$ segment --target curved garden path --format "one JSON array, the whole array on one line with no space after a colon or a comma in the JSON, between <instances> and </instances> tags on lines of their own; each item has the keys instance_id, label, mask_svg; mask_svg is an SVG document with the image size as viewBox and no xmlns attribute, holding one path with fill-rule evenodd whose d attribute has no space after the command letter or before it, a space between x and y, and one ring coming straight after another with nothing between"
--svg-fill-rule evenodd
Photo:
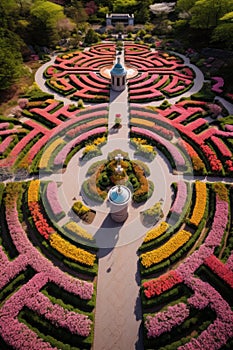
<instances>
[{"instance_id":1,"label":"curved garden path","mask_svg":"<svg viewBox=\"0 0 233 350\"><path fill-rule=\"evenodd\" d=\"M140 285L140 278L138 268L138 258L137 251L143 240L144 234L149 229L140 222L139 213L142 209L149 207L163 198L163 210L166 217L171 205L171 184L181 178L183 175L173 175L170 171L169 166L165 161L163 156L159 153L149 165L151 172L150 179L155 183L155 191L151 199L147 201L143 208L129 205L129 216L123 224L116 224L108 217L109 209L106 203L100 205L96 205L87 200L87 204L98 212L92 224L87 227L88 231L93 234L99 247L99 265L97 285L97 295L95 321L94 350L116 350L143 349L141 323L142 314L139 295ZM108 143L101 148L102 156L96 157L94 161L105 158L109 152L117 148L129 153L130 159L134 157L134 150L130 147L128 133L128 101L127 88L119 94L111 90L109 109L109 130ZM70 215L69 211L72 205L74 196L79 200L82 181L85 181L86 172L93 160L85 162L80 161L81 150L70 161L64 174L49 176L62 183L59 189L59 196L68 217ZM43 91L52 92L57 100L61 100L66 104L71 102L68 98L63 98L45 86L42 72L55 60L53 56L51 61L42 66L36 73L35 80ZM187 97L200 90L204 81L203 75L199 69L191 65L196 75L193 87L183 95ZM122 118L122 128L113 133L112 129L116 112L120 113ZM172 99L168 99L170 103L175 103L181 96ZM182 56L186 64L190 66L188 58ZM145 104L158 105L160 101ZM125 59L122 53L121 62ZM211 177L212 181L218 180ZM193 181L192 177L188 180Z\"/></svg>"}]
</instances>

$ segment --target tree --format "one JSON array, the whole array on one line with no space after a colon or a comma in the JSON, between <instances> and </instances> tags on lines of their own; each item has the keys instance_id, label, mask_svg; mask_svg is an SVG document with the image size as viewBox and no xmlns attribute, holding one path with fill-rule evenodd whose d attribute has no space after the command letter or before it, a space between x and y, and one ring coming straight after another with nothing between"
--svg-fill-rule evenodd
<instances>
[{"instance_id":1,"label":"tree","mask_svg":"<svg viewBox=\"0 0 233 350\"><path fill-rule=\"evenodd\" d=\"M74 32L75 27L76 27L74 23L72 23L70 19L63 17L65 18L58 19L57 24L57 30L61 38L68 38L70 35L73 30Z\"/></svg>"},{"instance_id":2,"label":"tree","mask_svg":"<svg viewBox=\"0 0 233 350\"><path fill-rule=\"evenodd\" d=\"M87 31L87 33L85 37L85 41L84 39L85 44L89 44L88 45L98 42L99 38L98 34L91 28Z\"/></svg>"},{"instance_id":3,"label":"tree","mask_svg":"<svg viewBox=\"0 0 233 350\"><path fill-rule=\"evenodd\" d=\"M134 12L135 9L137 5L137 0L114 0L113 3L113 12L118 13L130 13Z\"/></svg>"},{"instance_id":4,"label":"tree","mask_svg":"<svg viewBox=\"0 0 233 350\"><path fill-rule=\"evenodd\" d=\"M174 1L173 3L169 2L171 3L161 2L163 3L156 3L150 6L150 9L153 14L160 16L168 14L173 11L175 10L175 5Z\"/></svg>"},{"instance_id":5,"label":"tree","mask_svg":"<svg viewBox=\"0 0 233 350\"><path fill-rule=\"evenodd\" d=\"M1 46L0 55L0 90L6 90L10 88L20 76L22 67L22 63L21 46L22 43L19 37L15 34L7 30L1 29L0 32L0 48Z\"/></svg>"},{"instance_id":6,"label":"tree","mask_svg":"<svg viewBox=\"0 0 233 350\"><path fill-rule=\"evenodd\" d=\"M215 43L224 43L225 47L227 47L229 49L233 49L233 11L226 14L221 18L220 17L220 22L218 26L214 29L211 39L212 42Z\"/></svg>"},{"instance_id":7,"label":"tree","mask_svg":"<svg viewBox=\"0 0 233 350\"><path fill-rule=\"evenodd\" d=\"M19 12L20 16L27 17L30 13L30 9L32 5L33 0L16 0L17 6L18 4Z\"/></svg>"},{"instance_id":8,"label":"tree","mask_svg":"<svg viewBox=\"0 0 233 350\"><path fill-rule=\"evenodd\" d=\"M65 11L64 11L67 16L73 19L75 23L82 23L87 21L88 19L88 15L83 6L81 1L73 0L72 0L70 4L65 7Z\"/></svg>"},{"instance_id":9,"label":"tree","mask_svg":"<svg viewBox=\"0 0 233 350\"><path fill-rule=\"evenodd\" d=\"M102 18L106 18L106 16L110 11L109 12L109 7L107 6L103 7L102 5L100 8L99 6L98 13L98 17Z\"/></svg>"},{"instance_id":10,"label":"tree","mask_svg":"<svg viewBox=\"0 0 233 350\"><path fill-rule=\"evenodd\" d=\"M191 27L195 28L199 28L206 29L216 27L218 24L219 19L227 13L231 11L232 11L233 5L233 0L197 0L194 5L191 9L190 11L192 16L190 23Z\"/></svg>"},{"instance_id":11,"label":"tree","mask_svg":"<svg viewBox=\"0 0 233 350\"><path fill-rule=\"evenodd\" d=\"M194 5L197 0L177 0L177 4L176 5L177 9L181 11L186 12L188 13Z\"/></svg>"},{"instance_id":12,"label":"tree","mask_svg":"<svg viewBox=\"0 0 233 350\"><path fill-rule=\"evenodd\" d=\"M137 0L137 5L135 11L135 21L139 22L140 23L145 23L149 21L150 19L150 6L153 2L153 0Z\"/></svg>"},{"instance_id":13,"label":"tree","mask_svg":"<svg viewBox=\"0 0 233 350\"><path fill-rule=\"evenodd\" d=\"M85 5L85 10L88 15L88 16L92 15L96 13L98 8L94 1L92 0L93 1L88 1Z\"/></svg>"},{"instance_id":14,"label":"tree","mask_svg":"<svg viewBox=\"0 0 233 350\"><path fill-rule=\"evenodd\" d=\"M62 6L55 4L45 0L36 0L34 4L32 5L31 10L31 28L32 42L38 45L43 46L54 46L60 38L57 29L57 22L65 17Z\"/></svg>"},{"instance_id":15,"label":"tree","mask_svg":"<svg viewBox=\"0 0 233 350\"><path fill-rule=\"evenodd\" d=\"M1 0L0 5L0 27L2 28L6 28L9 30L13 30L15 25L15 19L17 19L16 13L18 8L15 0Z\"/></svg>"},{"instance_id":16,"label":"tree","mask_svg":"<svg viewBox=\"0 0 233 350\"><path fill-rule=\"evenodd\" d=\"M120 22L118 22L117 24L116 22L115 29L115 30L117 33L124 32L124 28L125 30L124 25L124 24Z\"/></svg>"}]
</instances>

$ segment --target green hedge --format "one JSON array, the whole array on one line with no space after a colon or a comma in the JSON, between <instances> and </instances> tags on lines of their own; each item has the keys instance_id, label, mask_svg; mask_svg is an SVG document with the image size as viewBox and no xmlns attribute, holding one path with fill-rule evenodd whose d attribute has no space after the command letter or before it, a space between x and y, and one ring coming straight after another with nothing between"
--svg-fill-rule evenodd
<instances>
[{"instance_id":1,"label":"green hedge","mask_svg":"<svg viewBox=\"0 0 233 350\"><path fill-rule=\"evenodd\" d=\"M62 327L57 327L50 322L42 316L40 316L25 306L18 315L19 321L24 323L38 335L38 337L49 343L53 346L59 349L66 350L71 350L90 349L93 342L93 330L91 335L86 338L73 334L72 333L72 337L69 331Z\"/></svg>"},{"instance_id":2,"label":"green hedge","mask_svg":"<svg viewBox=\"0 0 233 350\"><path fill-rule=\"evenodd\" d=\"M9 282L5 285L3 289L0 290L0 302L6 301L11 295L14 291L14 293L19 289L20 289L23 284L25 284L37 273L32 267L28 266L25 271L20 273L16 276Z\"/></svg>"},{"instance_id":3,"label":"green hedge","mask_svg":"<svg viewBox=\"0 0 233 350\"><path fill-rule=\"evenodd\" d=\"M45 147L46 146L43 146L36 155L33 160L30 167L29 171L30 175L38 175L39 173L39 168L40 160L43 154Z\"/></svg>"},{"instance_id":4,"label":"green hedge","mask_svg":"<svg viewBox=\"0 0 233 350\"><path fill-rule=\"evenodd\" d=\"M88 97L88 94L87 97L83 96L81 98L82 98L84 102L97 103L101 103L108 102L109 100L109 96L103 95L104 96L98 95L97 95L93 98ZM74 95L69 98L72 100L78 100L80 99L80 96L74 96Z\"/></svg>"},{"instance_id":5,"label":"green hedge","mask_svg":"<svg viewBox=\"0 0 233 350\"><path fill-rule=\"evenodd\" d=\"M66 267L67 267L73 271L86 276L91 279L97 275L98 268L98 264L96 262L93 267L88 267L81 264L73 261L67 258L56 250L52 248L48 241L43 238L39 233L36 228L29 211L27 204L23 207L24 220L27 224L28 230L28 234L30 239L33 243L33 245L37 247L44 256L49 257L50 260L54 260L55 263L59 265L61 261ZM78 243L70 240L63 232L62 228L58 227L55 222L53 222L50 218L46 216L46 213L43 213L48 222L50 226L54 228L56 232L64 238L69 239L70 243L74 244L79 247L89 251L93 252L93 249L85 245L84 247L81 243ZM27 194L25 191L24 196L24 203L28 203L27 198Z\"/></svg>"},{"instance_id":6,"label":"green hedge","mask_svg":"<svg viewBox=\"0 0 233 350\"><path fill-rule=\"evenodd\" d=\"M61 287L52 282L48 282L43 288L43 289L40 291L50 299L57 303L58 301L62 303L61 305L66 304L66 308L70 308L71 307L75 309L79 309L85 312L89 313L93 311L95 307L96 299L96 285L94 282L94 292L92 297L90 300L86 300L82 299L78 296L72 293L67 291Z\"/></svg>"},{"instance_id":7,"label":"green hedge","mask_svg":"<svg viewBox=\"0 0 233 350\"><path fill-rule=\"evenodd\" d=\"M1 232L0 239L0 243L2 246L5 252L9 258L9 260L16 258L19 254L17 249L16 248L11 237L6 220L5 213L5 209L4 202L1 206L0 211L0 228ZM4 199L5 194L4 192L3 197Z\"/></svg>"},{"instance_id":8,"label":"green hedge","mask_svg":"<svg viewBox=\"0 0 233 350\"><path fill-rule=\"evenodd\" d=\"M14 168L19 169L20 169L20 163L22 160L27 154L30 151L31 147L37 143L43 135L42 133L38 133L29 143L27 143L23 150L17 156L17 158L14 164Z\"/></svg>"},{"instance_id":9,"label":"green hedge","mask_svg":"<svg viewBox=\"0 0 233 350\"><path fill-rule=\"evenodd\" d=\"M83 147L85 146L86 142L90 142L95 139L99 137L106 136L107 139L107 132L104 133L96 134L90 137L86 140L79 144L69 152L63 165L63 167L66 167L68 164L70 160L73 156L75 154ZM90 126L90 128L88 128L84 131L87 131L92 129L94 128Z\"/></svg>"},{"instance_id":10,"label":"green hedge","mask_svg":"<svg viewBox=\"0 0 233 350\"><path fill-rule=\"evenodd\" d=\"M50 80L47 79L46 82L45 82L48 87L53 90L64 96L66 96L70 95L75 92L76 92L77 89L74 87L69 90L63 90L51 84Z\"/></svg>"},{"instance_id":11,"label":"green hedge","mask_svg":"<svg viewBox=\"0 0 233 350\"><path fill-rule=\"evenodd\" d=\"M140 271L142 276L149 276L154 274L157 273L162 270L162 267L169 267L178 261L182 258L184 258L184 256L195 244L197 240L205 226L205 222L206 218L204 216L203 218L197 229L190 239L180 248L166 259L160 263L150 267L151 268L144 268L141 263L140 266Z\"/></svg>"},{"instance_id":12,"label":"green hedge","mask_svg":"<svg viewBox=\"0 0 233 350\"><path fill-rule=\"evenodd\" d=\"M83 182L82 186L82 190L86 196L90 199L95 201L99 203L103 203L104 201L104 200L101 196L97 194L97 192L95 193L90 191L89 186L88 180L87 180Z\"/></svg>"},{"instance_id":13,"label":"green hedge","mask_svg":"<svg viewBox=\"0 0 233 350\"><path fill-rule=\"evenodd\" d=\"M158 309L162 308L165 304L170 304L174 302L178 303L178 301L181 297L185 299L185 303L188 298L192 296L193 292L192 290L188 288L185 284L181 283L180 284L167 291L162 293L161 295L157 295L152 298L148 299L145 295L143 291L143 287L141 287L141 298L143 311L144 313L146 309L150 309L150 312L154 312L152 310L153 307L155 310L155 312L158 312ZM146 280L142 281L146 283Z\"/></svg>"},{"instance_id":14,"label":"green hedge","mask_svg":"<svg viewBox=\"0 0 233 350\"><path fill-rule=\"evenodd\" d=\"M201 265L195 272L195 275L202 279L204 281L208 283L212 286L213 286L216 291L220 293L220 294L229 304L231 308L233 307L232 290L227 283L212 271L209 267L205 265Z\"/></svg>"},{"instance_id":15,"label":"green hedge","mask_svg":"<svg viewBox=\"0 0 233 350\"><path fill-rule=\"evenodd\" d=\"M171 224L171 225L165 233L158 237L146 243L142 243L138 250L141 253L154 249L166 242L171 236L172 235L179 230L181 226L184 222L189 212L189 208L192 195L192 185L188 185L188 194L185 206L180 216L177 216L177 220L176 222ZM169 223L169 214L166 221Z\"/></svg>"},{"instance_id":16,"label":"green hedge","mask_svg":"<svg viewBox=\"0 0 233 350\"><path fill-rule=\"evenodd\" d=\"M194 330L196 334L195 337L196 337L214 321L217 315L209 308L205 308L204 310L199 310L190 308L190 313L188 318L180 325L172 328L171 332L166 332L162 334L154 339L148 339L146 334L146 330L144 327L144 345L145 349L161 349L162 346L166 348L169 344L173 344L176 342L181 342L182 338L182 345L191 340L191 334ZM144 313L144 320L148 316ZM182 298L179 300L182 301Z\"/></svg>"},{"instance_id":17,"label":"green hedge","mask_svg":"<svg viewBox=\"0 0 233 350\"><path fill-rule=\"evenodd\" d=\"M163 90L164 89L161 89L166 97L171 98L181 95L188 91L193 87L194 83L193 80L189 85L180 91L175 92L171 93L168 92Z\"/></svg>"}]
</instances>

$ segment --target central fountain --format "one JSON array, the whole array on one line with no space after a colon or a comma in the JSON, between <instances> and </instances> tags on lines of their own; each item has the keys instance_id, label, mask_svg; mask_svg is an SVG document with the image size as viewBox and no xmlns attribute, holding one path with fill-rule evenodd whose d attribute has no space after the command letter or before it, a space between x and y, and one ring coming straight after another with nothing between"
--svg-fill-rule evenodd
<instances>
[{"instance_id":1,"label":"central fountain","mask_svg":"<svg viewBox=\"0 0 233 350\"><path fill-rule=\"evenodd\" d=\"M124 171L121 165L121 160L122 162L123 158L121 154L119 154L114 158L117 162L117 166L115 169L116 177L118 177L119 181L119 183L111 188L108 193L108 199L110 206L110 214L112 219L116 222L123 222L127 219L128 215L128 205L131 199L131 192L128 187L124 186L121 182L122 176L124 172Z\"/></svg>"}]
</instances>

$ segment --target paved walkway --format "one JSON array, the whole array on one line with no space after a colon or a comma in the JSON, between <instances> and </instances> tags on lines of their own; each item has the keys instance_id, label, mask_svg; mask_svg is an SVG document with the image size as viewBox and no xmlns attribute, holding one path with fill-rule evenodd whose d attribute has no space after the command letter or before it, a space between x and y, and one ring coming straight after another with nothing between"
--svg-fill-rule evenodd
<instances>
[{"instance_id":1,"label":"paved walkway","mask_svg":"<svg viewBox=\"0 0 233 350\"><path fill-rule=\"evenodd\" d=\"M71 207L75 198L84 200L92 208L96 210L97 214L92 224L84 227L94 236L99 247L99 270L98 275L94 341L93 350L122 350L143 349L141 324L142 313L139 295L140 285L140 277L138 269L138 258L137 251L148 228L144 226L140 220L140 211L147 209L163 197L163 211L166 218L171 204L171 183L181 179L183 175L173 175L163 155L159 153L153 162L148 163L151 173L149 178L155 183L154 195L144 205L138 206L130 204L128 219L122 224L117 224L112 221L109 215L109 208L107 202L100 205L93 203L88 199L83 198L81 194L81 185L86 178L86 171L92 163L101 159L106 159L108 153L117 148L129 153L130 159L135 159L134 152L129 143L128 112L128 92L127 88L119 94L111 90L109 109L109 131L108 142L102 149L102 155L86 162L80 161L81 151L72 157L64 174L53 174L48 178L61 183L59 190L59 199L67 216L58 223L61 225L72 217ZM201 71L189 63L188 59L182 56L187 64L195 71L196 77L193 88L184 95L188 96L194 92L199 91L204 81ZM54 58L37 71L35 80L43 91L52 92L45 85L42 76L43 70L54 62ZM118 131L114 131L112 127L117 113L121 114L122 126ZM69 104L70 100L55 94L55 98ZM175 98L168 101L174 103L182 96ZM162 101L156 101L150 105L159 105ZM120 61L124 62L123 52ZM75 215L74 220L78 221ZM192 177L188 180L193 181Z\"/></svg>"}]
</instances>

